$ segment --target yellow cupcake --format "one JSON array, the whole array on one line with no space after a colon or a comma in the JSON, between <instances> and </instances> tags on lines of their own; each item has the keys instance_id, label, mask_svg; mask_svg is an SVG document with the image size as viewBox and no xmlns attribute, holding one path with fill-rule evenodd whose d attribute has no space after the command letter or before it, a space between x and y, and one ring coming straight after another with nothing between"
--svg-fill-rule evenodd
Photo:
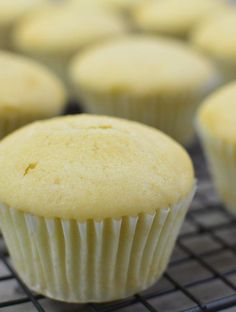
<instances>
[{"instance_id":1,"label":"yellow cupcake","mask_svg":"<svg viewBox=\"0 0 236 312\"><path fill-rule=\"evenodd\" d=\"M147 1L135 8L132 13L133 20L137 27L142 30L157 33L183 38L187 38L193 27L204 18L227 7L226 1L218 0L159 0L157 1Z\"/></svg>"},{"instance_id":2,"label":"yellow cupcake","mask_svg":"<svg viewBox=\"0 0 236 312\"><path fill-rule=\"evenodd\" d=\"M184 216L192 198L195 187L194 175L191 161L186 152L176 143L161 132L140 124L115 118L80 115L72 117L63 117L47 121L35 123L19 130L5 139L0 144L0 207L1 227L11 256L17 271L28 287L55 299L72 302L93 302L108 301L129 296L151 285L162 274L166 267Z\"/></svg>"},{"instance_id":3,"label":"yellow cupcake","mask_svg":"<svg viewBox=\"0 0 236 312\"><path fill-rule=\"evenodd\" d=\"M46 4L46 0L1 0L0 3L0 48L9 48L11 45L11 35L12 29L16 24L19 20L21 18L33 10L40 8L45 2Z\"/></svg>"},{"instance_id":4,"label":"yellow cupcake","mask_svg":"<svg viewBox=\"0 0 236 312\"><path fill-rule=\"evenodd\" d=\"M236 79L236 31L235 33L236 25L236 9L232 9L231 11L226 11L211 18L207 19L198 26L195 30L192 35L192 41L194 45L204 52L214 60L219 67L223 74L226 80L231 80Z\"/></svg>"},{"instance_id":5,"label":"yellow cupcake","mask_svg":"<svg viewBox=\"0 0 236 312\"><path fill-rule=\"evenodd\" d=\"M89 50L75 57L70 66L70 73L71 79L79 98L87 111L91 113L113 115L139 121L158 128L182 143L188 143L193 138L193 131L192 120L198 103L217 83L219 78L214 68L207 59L180 42L166 39L140 35L124 37L114 40Z\"/></svg>"},{"instance_id":6,"label":"yellow cupcake","mask_svg":"<svg viewBox=\"0 0 236 312\"><path fill-rule=\"evenodd\" d=\"M203 143L209 162L215 183L218 190L219 194L226 205L232 212L236 213L236 194L235 190L236 182L236 161L235 157L236 153L236 82L234 82L222 88L204 102L198 113L198 120L197 124L198 132Z\"/></svg>"},{"instance_id":7,"label":"yellow cupcake","mask_svg":"<svg viewBox=\"0 0 236 312\"><path fill-rule=\"evenodd\" d=\"M45 68L31 60L28 59L9 52L0 51L0 138L19 127L38 119L43 119L55 116L61 113L64 109L66 97L64 88L60 81L51 73Z\"/></svg>"},{"instance_id":8,"label":"yellow cupcake","mask_svg":"<svg viewBox=\"0 0 236 312\"><path fill-rule=\"evenodd\" d=\"M43 10L21 21L15 31L14 36L15 45L18 50L31 56L41 61L51 67L58 74L65 79L65 71L68 61L75 52L87 46L109 38L123 34L127 29L123 19L119 16L101 7L95 7L91 10L91 6L64 3L49 6Z\"/></svg>"}]
</instances>

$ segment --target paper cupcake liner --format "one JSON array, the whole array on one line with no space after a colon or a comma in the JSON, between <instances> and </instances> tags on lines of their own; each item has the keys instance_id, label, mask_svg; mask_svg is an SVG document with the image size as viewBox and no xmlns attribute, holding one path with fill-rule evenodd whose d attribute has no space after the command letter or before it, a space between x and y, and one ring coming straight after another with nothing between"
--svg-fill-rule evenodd
<instances>
[{"instance_id":1,"label":"paper cupcake liner","mask_svg":"<svg viewBox=\"0 0 236 312\"><path fill-rule=\"evenodd\" d=\"M220 197L227 207L231 212L236 213L236 194L235 190L236 180L236 146L227 142L213 137L202 130L198 130L202 140L205 153L207 158L214 183Z\"/></svg>"},{"instance_id":2,"label":"paper cupcake liner","mask_svg":"<svg viewBox=\"0 0 236 312\"><path fill-rule=\"evenodd\" d=\"M226 84L227 83L236 79L236 62L230 61L225 61L215 60L217 67L218 65L219 70L221 73L223 78L222 85Z\"/></svg>"},{"instance_id":3,"label":"paper cupcake liner","mask_svg":"<svg viewBox=\"0 0 236 312\"><path fill-rule=\"evenodd\" d=\"M2 26L0 29L0 49L8 49L12 48L11 35L12 27L10 26Z\"/></svg>"},{"instance_id":4,"label":"paper cupcake liner","mask_svg":"<svg viewBox=\"0 0 236 312\"><path fill-rule=\"evenodd\" d=\"M89 220L85 222L81 222L74 220L61 220L57 218L49 219L18 211L1 204L0 208L1 226L9 251L16 269L24 282L32 289L54 299L71 302L94 302L109 301L126 297L146 288L155 282L161 275L166 267L178 233L188 207L192 199L193 191L187 198L173 207L162 209L153 214L141 214L131 217L126 216L119 219L106 219L99 221Z\"/></svg>"},{"instance_id":5,"label":"paper cupcake liner","mask_svg":"<svg viewBox=\"0 0 236 312\"><path fill-rule=\"evenodd\" d=\"M28 117L21 117L20 115L14 114L2 116L0 118L0 139L1 139L8 134L26 124L33 120L32 119Z\"/></svg>"},{"instance_id":6,"label":"paper cupcake liner","mask_svg":"<svg viewBox=\"0 0 236 312\"><path fill-rule=\"evenodd\" d=\"M28 114L22 115L18 113L20 112L14 112L0 116L0 138L1 139L7 135L15 130L28 124L37 120L42 120L46 118L46 116L37 116Z\"/></svg>"},{"instance_id":7,"label":"paper cupcake liner","mask_svg":"<svg viewBox=\"0 0 236 312\"><path fill-rule=\"evenodd\" d=\"M2 116L0 122L0 139L1 139L13 131L35 120L35 118L23 117L25 118L18 116L20 115L14 115L14 114L11 116Z\"/></svg>"},{"instance_id":8,"label":"paper cupcake liner","mask_svg":"<svg viewBox=\"0 0 236 312\"><path fill-rule=\"evenodd\" d=\"M94 94L94 93L84 90L77 90L77 94L83 105L85 110L89 113L96 114L109 115L137 121L159 129L172 137L181 143L186 144L190 143L192 141L194 134L193 119L197 108L200 102L219 82L214 81L211 85L207 86L206 89L198 93L189 91L185 94L171 95L171 91L166 98L166 96L161 96L133 97L127 94L119 95Z\"/></svg>"},{"instance_id":9,"label":"paper cupcake liner","mask_svg":"<svg viewBox=\"0 0 236 312\"><path fill-rule=\"evenodd\" d=\"M23 53L27 56L34 59L36 62L40 63L45 66L62 80L67 88L71 93L71 84L69 83L68 72L68 65L71 59L72 55L57 55L47 56L34 54L28 53Z\"/></svg>"}]
</instances>

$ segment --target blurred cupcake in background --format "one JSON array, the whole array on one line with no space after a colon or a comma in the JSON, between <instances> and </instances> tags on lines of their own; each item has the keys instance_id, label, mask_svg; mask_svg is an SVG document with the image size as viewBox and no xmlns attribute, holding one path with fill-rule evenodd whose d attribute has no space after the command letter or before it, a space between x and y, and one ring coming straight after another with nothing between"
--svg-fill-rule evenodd
<instances>
[{"instance_id":1,"label":"blurred cupcake in background","mask_svg":"<svg viewBox=\"0 0 236 312\"><path fill-rule=\"evenodd\" d=\"M232 10L228 10L216 15L204 21L194 30L191 38L194 45L209 56L215 61L222 73L226 82L235 79L236 79L236 7Z\"/></svg>"},{"instance_id":2,"label":"blurred cupcake in background","mask_svg":"<svg viewBox=\"0 0 236 312\"><path fill-rule=\"evenodd\" d=\"M100 7L82 6L74 4L64 3L59 3L51 5L28 18L21 21L15 31L14 36L14 42L17 49L22 52L33 57L49 66L66 81L65 71L68 62L75 52L90 45L109 38L120 35L128 30L124 21L120 16L113 13Z\"/></svg>"},{"instance_id":3,"label":"blurred cupcake in background","mask_svg":"<svg viewBox=\"0 0 236 312\"><path fill-rule=\"evenodd\" d=\"M228 208L234 213L236 213L236 194L235 190L236 186L236 80L230 84L222 88L208 98L203 104L198 112L197 125L197 129L205 150L209 163L216 187L221 198Z\"/></svg>"},{"instance_id":4,"label":"blurred cupcake in background","mask_svg":"<svg viewBox=\"0 0 236 312\"><path fill-rule=\"evenodd\" d=\"M125 13L130 13L131 10L137 5L144 2L148 2L151 0L100 0L101 2L105 4L112 9L115 10Z\"/></svg>"},{"instance_id":5,"label":"blurred cupcake in background","mask_svg":"<svg viewBox=\"0 0 236 312\"><path fill-rule=\"evenodd\" d=\"M16 24L19 20L21 18L27 14L39 8L48 2L45 0L1 0L0 3L0 48L10 48L11 46L11 34L12 30Z\"/></svg>"},{"instance_id":6,"label":"blurred cupcake in background","mask_svg":"<svg viewBox=\"0 0 236 312\"><path fill-rule=\"evenodd\" d=\"M33 61L9 52L0 51L0 139L14 130L26 124L36 120L49 118L61 114L64 110L66 99L66 95L65 90L61 82L47 69Z\"/></svg>"},{"instance_id":7,"label":"blurred cupcake in background","mask_svg":"<svg viewBox=\"0 0 236 312\"><path fill-rule=\"evenodd\" d=\"M105 1L99 0L64 0L64 3L69 3L74 5L78 5L80 9L88 8L91 9L110 9L110 6L105 3Z\"/></svg>"},{"instance_id":8,"label":"blurred cupcake in background","mask_svg":"<svg viewBox=\"0 0 236 312\"><path fill-rule=\"evenodd\" d=\"M192 122L196 108L201 100L218 85L220 78L215 68L206 58L183 43L174 40L142 35L130 35L126 37L119 38L91 49L86 50L83 54L79 53L70 64L70 77L78 98L84 106L85 110L91 113L112 115L138 121L160 129L182 143L189 143L193 137L193 129Z\"/></svg>"},{"instance_id":9,"label":"blurred cupcake in background","mask_svg":"<svg viewBox=\"0 0 236 312\"><path fill-rule=\"evenodd\" d=\"M133 8L142 3L153 1L151 0L69 0L70 2L85 6L89 5L95 7L101 7L112 10L114 12L120 13L126 16L130 14L132 12Z\"/></svg>"},{"instance_id":10,"label":"blurred cupcake in background","mask_svg":"<svg viewBox=\"0 0 236 312\"><path fill-rule=\"evenodd\" d=\"M147 1L135 7L132 13L132 18L134 23L138 29L149 32L182 38L187 38L192 30L202 19L227 7L226 1L220 0L159 0L157 1Z\"/></svg>"}]
</instances>

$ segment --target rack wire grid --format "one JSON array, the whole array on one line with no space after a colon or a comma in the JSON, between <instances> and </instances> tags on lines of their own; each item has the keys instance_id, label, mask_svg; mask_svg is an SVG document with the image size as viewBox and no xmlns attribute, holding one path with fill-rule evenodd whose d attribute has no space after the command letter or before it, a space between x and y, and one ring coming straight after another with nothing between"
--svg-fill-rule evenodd
<instances>
[{"instance_id":1,"label":"rack wire grid","mask_svg":"<svg viewBox=\"0 0 236 312\"><path fill-rule=\"evenodd\" d=\"M45 312L109 312L113 311L122 312L155 312L170 312L183 311L188 312L209 311L218 311L231 312L236 311L236 219L228 212L224 208L217 197L210 179L200 146L196 143L189 151L193 159L198 180L198 190L182 228L169 264L168 268L162 278L152 287L142 292L124 300L101 304L87 304L83 305L69 304L54 301L34 293L24 285L15 271L4 244L3 239L0 239L0 310L8 312L29 312L34 311ZM70 107L70 113L77 113L76 109Z\"/></svg>"}]
</instances>

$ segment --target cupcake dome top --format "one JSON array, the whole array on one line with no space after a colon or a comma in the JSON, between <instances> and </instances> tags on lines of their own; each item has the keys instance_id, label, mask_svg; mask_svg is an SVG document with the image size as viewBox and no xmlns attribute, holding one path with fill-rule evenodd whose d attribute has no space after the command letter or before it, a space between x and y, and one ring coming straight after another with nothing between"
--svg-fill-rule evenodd
<instances>
[{"instance_id":1,"label":"cupcake dome top","mask_svg":"<svg viewBox=\"0 0 236 312\"><path fill-rule=\"evenodd\" d=\"M213 17L207 19L198 26L193 33L192 38L193 43L201 49L206 52L210 55L217 58L224 60L232 60L236 62L236 9L232 9L231 11L226 11Z\"/></svg>"},{"instance_id":2,"label":"cupcake dome top","mask_svg":"<svg viewBox=\"0 0 236 312\"><path fill-rule=\"evenodd\" d=\"M92 9L91 5L85 6L87 5L67 4L62 3L51 5L44 9L21 21L16 29L14 36L15 45L21 50L31 53L52 54L56 53L69 55L88 44L113 36L123 34L126 30L126 26L123 19L119 16L101 7L97 6Z\"/></svg>"},{"instance_id":3,"label":"cupcake dome top","mask_svg":"<svg viewBox=\"0 0 236 312\"><path fill-rule=\"evenodd\" d=\"M192 28L204 18L209 15L226 7L226 2L219 0L160 0L156 1L147 1L142 4L136 8L133 12L133 18L135 23L141 28L145 30L154 31L169 35L179 36L182 37L188 35Z\"/></svg>"},{"instance_id":4,"label":"cupcake dome top","mask_svg":"<svg viewBox=\"0 0 236 312\"><path fill-rule=\"evenodd\" d=\"M9 52L1 51L0 52L0 114L10 114L14 112L19 114L23 113L32 116L52 116L60 112L64 107L66 96L64 87L58 79L50 72L47 69L33 61L24 57Z\"/></svg>"},{"instance_id":5,"label":"cupcake dome top","mask_svg":"<svg viewBox=\"0 0 236 312\"><path fill-rule=\"evenodd\" d=\"M70 68L70 75L72 80L75 84L96 92L109 92L114 94L122 91L141 95L173 93L180 92L187 90L196 90L196 88L205 88L209 87L208 83L217 75L212 64L203 56L193 50L183 43L173 40L142 35L132 35L126 37L115 39L92 49L88 50L83 53L78 54L72 62Z\"/></svg>"},{"instance_id":6,"label":"cupcake dome top","mask_svg":"<svg viewBox=\"0 0 236 312\"><path fill-rule=\"evenodd\" d=\"M198 119L199 131L204 130L204 133L208 133L209 135L214 136L231 143L236 143L236 81L223 87L208 98L203 104L199 110L198 115Z\"/></svg>"},{"instance_id":7,"label":"cupcake dome top","mask_svg":"<svg viewBox=\"0 0 236 312\"><path fill-rule=\"evenodd\" d=\"M1 0L0 3L0 26L3 25L10 25L21 17L25 14L36 8L38 8L42 5L46 3L46 0Z\"/></svg>"},{"instance_id":8,"label":"cupcake dome top","mask_svg":"<svg viewBox=\"0 0 236 312\"><path fill-rule=\"evenodd\" d=\"M193 188L194 180L194 174L190 158L181 146L164 134L154 129L134 122L108 117L99 117L91 115L79 115L77 116L60 117L47 121L37 122L21 129L5 138L0 144L0 201L11 207L40 216L82 220L93 219L98 220L111 217L131 216L144 212L151 213L161 208L168 208L185 198Z\"/></svg>"}]
</instances>

